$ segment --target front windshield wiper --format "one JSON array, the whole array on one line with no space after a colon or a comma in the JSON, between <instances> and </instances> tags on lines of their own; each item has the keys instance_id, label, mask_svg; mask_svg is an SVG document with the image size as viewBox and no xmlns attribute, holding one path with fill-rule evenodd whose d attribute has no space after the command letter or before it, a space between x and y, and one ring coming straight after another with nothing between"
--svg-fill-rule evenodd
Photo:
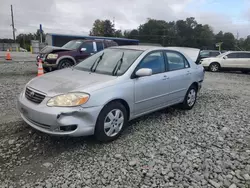
<instances>
[{"instance_id":1,"label":"front windshield wiper","mask_svg":"<svg viewBox=\"0 0 250 188\"><path fill-rule=\"evenodd\" d=\"M90 69L91 72L95 72L96 69L104 54L104 53L103 51L102 55L101 55L97 58L93 64ZM93 68L95 67L95 69ZM95 66L95 65L96 65L97 66Z\"/></svg>"},{"instance_id":2,"label":"front windshield wiper","mask_svg":"<svg viewBox=\"0 0 250 188\"><path fill-rule=\"evenodd\" d=\"M123 53L121 57L117 63L115 67L112 72L113 77L115 75L117 75L117 73L120 69L121 66L123 62L124 52Z\"/></svg>"}]
</instances>

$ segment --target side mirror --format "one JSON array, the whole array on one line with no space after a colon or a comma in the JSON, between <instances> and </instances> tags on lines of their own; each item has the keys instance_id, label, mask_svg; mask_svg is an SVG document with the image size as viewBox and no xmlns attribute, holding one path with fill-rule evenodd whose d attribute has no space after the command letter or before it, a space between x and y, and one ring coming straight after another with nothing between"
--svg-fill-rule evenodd
<instances>
[{"instance_id":1,"label":"side mirror","mask_svg":"<svg viewBox=\"0 0 250 188\"><path fill-rule=\"evenodd\" d=\"M138 77L151 76L152 74L152 69L146 68L142 68L140 69L137 71L136 71L135 75Z\"/></svg>"},{"instance_id":2,"label":"side mirror","mask_svg":"<svg viewBox=\"0 0 250 188\"><path fill-rule=\"evenodd\" d=\"M86 48L81 48L80 51L83 52L87 50Z\"/></svg>"},{"instance_id":3,"label":"side mirror","mask_svg":"<svg viewBox=\"0 0 250 188\"><path fill-rule=\"evenodd\" d=\"M225 56L224 55L223 59L227 59L229 57Z\"/></svg>"}]
</instances>

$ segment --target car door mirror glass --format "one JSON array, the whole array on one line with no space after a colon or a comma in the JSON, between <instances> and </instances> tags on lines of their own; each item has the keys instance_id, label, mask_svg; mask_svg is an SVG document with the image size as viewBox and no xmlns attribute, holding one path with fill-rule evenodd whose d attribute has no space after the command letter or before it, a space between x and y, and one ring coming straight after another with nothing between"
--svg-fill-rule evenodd
<instances>
[{"instance_id":1,"label":"car door mirror glass","mask_svg":"<svg viewBox=\"0 0 250 188\"><path fill-rule=\"evenodd\" d=\"M227 59L229 57L225 56L224 55L223 59Z\"/></svg>"},{"instance_id":2,"label":"car door mirror glass","mask_svg":"<svg viewBox=\"0 0 250 188\"><path fill-rule=\"evenodd\" d=\"M152 69L146 68L142 68L137 71L135 72L137 73L135 73L137 77L151 76L152 74Z\"/></svg>"},{"instance_id":3,"label":"car door mirror glass","mask_svg":"<svg viewBox=\"0 0 250 188\"><path fill-rule=\"evenodd\" d=\"M88 49L84 48L81 48L80 51L82 52L84 52Z\"/></svg>"}]
</instances>

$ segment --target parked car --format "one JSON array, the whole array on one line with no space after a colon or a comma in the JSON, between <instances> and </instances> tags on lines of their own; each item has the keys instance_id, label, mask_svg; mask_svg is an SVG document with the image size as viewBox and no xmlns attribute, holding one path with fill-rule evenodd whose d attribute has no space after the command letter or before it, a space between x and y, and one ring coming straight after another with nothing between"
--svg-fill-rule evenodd
<instances>
[{"instance_id":1,"label":"parked car","mask_svg":"<svg viewBox=\"0 0 250 188\"><path fill-rule=\"evenodd\" d=\"M199 49L193 49L196 54L192 59L185 54L185 48L171 48L144 46L119 46L109 48L95 54L73 67L57 71L52 74L47 74L35 78L28 82L18 99L18 108L24 121L37 130L53 135L83 136L88 135L95 135L98 140L103 141L110 141L116 139L127 125L128 121L151 112L173 105L178 104L184 109L190 110L195 104L198 92L201 87L204 77L204 68L200 65L194 63L199 53Z\"/></svg>"},{"instance_id":2,"label":"parked car","mask_svg":"<svg viewBox=\"0 0 250 188\"><path fill-rule=\"evenodd\" d=\"M214 57L215 57L221 54L221 52L216 50L201 50L199 56L197 60L198 63L201 63L201 60L205 58Z\"/></svg>"},{"instance_id":3,"label":"parked car","mask_svg":"<svg viewBox=\"0 0 250 188\"><path fill-rule=\"evenodd\" d=\"M246 73L250 72L250 52L248 51L231 51L224 53L219 55L219 56L211 58L206 58L201 61L201 63L204 67L204 68L209 70L213 72L216 72L222 70L241 71L244 73Z\"/></svg>"},{"instance_id":4,"label":"parked car","mask_svg":"<svg viewBox=\"0 0 250 188\"><path fill-rule=\"evenodd\" d=\"M63 46L61 47L47 46L41 50L40 54L37 57L37 65L40 58L41 59L43 64L44 69L48 72L57 69L62 69L66 67L69 67L76 64L97 52L98 52L106 48L113 46L117 46L117 43L111 40L103 40L99 39L101 40L74 40L70 41Z\"/></svg>"}]
</instances>

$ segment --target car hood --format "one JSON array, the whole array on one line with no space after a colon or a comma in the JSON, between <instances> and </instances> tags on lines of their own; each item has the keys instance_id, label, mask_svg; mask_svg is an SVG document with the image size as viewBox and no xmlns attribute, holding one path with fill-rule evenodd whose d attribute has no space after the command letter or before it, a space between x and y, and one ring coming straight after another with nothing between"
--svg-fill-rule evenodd
<instances>
[{"instance_id":1,"label":"car hood","mask_svg":"<svg viewBox=\"0 0 250 188\"><path fill-rule=\"evenodd\" d=\"M63 47L49 46L45 46L40 52L40 54L57 53L55 52L66 51L72 51L70 49L62 48Z\"/></svg>"},{"instance_id":2,"label":"car hood","mask_svg":"<svg viewBox=\"0 0 250 188\"><path fill-rule=\"evenodd\" d=\"M54 72L48 73L42 76L38 77L35 78L28 83L27 86L28 87L32 88L48 95L49 96L54 96L60 94L76 91L82 91L82 89L86 89L88 87L100 84L116 79L117 77L112 76L108 75L93 73L82 71L70 68L66 68L68 69L59 70Z\"/></svg>"}]
</instances>

